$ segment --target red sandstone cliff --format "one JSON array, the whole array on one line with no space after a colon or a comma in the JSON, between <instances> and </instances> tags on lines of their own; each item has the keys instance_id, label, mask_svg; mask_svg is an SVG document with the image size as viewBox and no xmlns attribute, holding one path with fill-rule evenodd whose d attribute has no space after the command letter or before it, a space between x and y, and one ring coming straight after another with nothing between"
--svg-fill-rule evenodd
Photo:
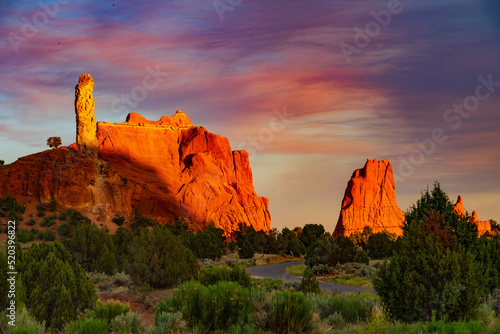
<instances>
[{"instance_id":1,"label":"red sandstone cliff","mask_svg":"<svg viewBox=\"0 0 500 334\"><path fill-rule=\"evenodd\" d=\"M488 221L480 221L477 216L477 212L473 210L471 218L469 216L469 221L477 225L478 227L478 232L480 236L487 232L491 232L491 223ZM459 194L456 204L453 205L453 212L459 216L463 218L466 217L466 214L462 198Z\"/></svg>"},{"instance_id":2,"label":"red sandstone cliff","mask_svg":"<svg viewBox=\"0 0 500 334\"><path fill-rule=\"evenodd\" d=\"M340 215L333 236L343 235L348 236L353 233L362 232L365 226L370 226L374 233L380 232L385 230L396 235L403 235L402 227L405 219L403 213L400 209L397 204L395 193L395 184L393 176L392 166L388 160L367 160L364 167L355 171L348 183L342 203Z\"/></svg>"},{"instance_id":3,"label":"red sandstone cliff","mask_svg":"<svg viewBox=\"0 0 500 334\"><path fill-rule=\"evenodd\" d=\"M126 123L115 123L97 122L97 137L99 145L99 154L120 176L130 180L132 206L144 213L162 221L179 218L188 218L196 230L202 229L207 223L212 221L228 233L235 229L240 222L252 225L255 229L269 231L271 222L267 199L257 196L253 188L253 178L246 151L232 151L228 139L208 132L204 127L195 127L185 113L179 111L171 118L164 116L157 122L148 121L138 114L129 115Z\"/></svg>"},{"instance_id":4,"label":"red sandstone cliff","mask_svg":"<svg viewBox=\"0 0 500 334\"><path fill-rule=\"evenodd\" d=\"M72 207L96 217L101 221L108 222L117 214L129 216L134 208L162 223L178 219L188 219L193 230L201 230L211 222L225 230L228 235L242 222L251 225L257 230L270 231L271 218L268 207L268 199L257 195L254 191L252 173L246 151L232 151L228 139L211 133L201 126L194 126L185 113L178 111L172 117L163 116L157 121L150 121L136 113L129 114L125 123L95 122L92 92L94 84L91 76L87 74L81 76L75 91L75 108L77 123L77 143L70 146L46 151L20 158L12 164L0 167L0 196L9 194L26 201L47 203L55 198L59 209Z\"/></svg>"}]
</instances>

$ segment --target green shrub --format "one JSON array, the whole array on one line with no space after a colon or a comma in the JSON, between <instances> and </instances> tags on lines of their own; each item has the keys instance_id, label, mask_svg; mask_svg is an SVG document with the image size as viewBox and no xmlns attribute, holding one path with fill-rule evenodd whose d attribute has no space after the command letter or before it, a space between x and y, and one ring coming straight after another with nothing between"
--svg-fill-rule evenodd
<instances>
[{"instance_id":1,"label":"green shrub","mask_svg":"<svg viewBox=\"0 0 500 334\"><path fill-rule=\"evenodd\" d=\"M316 278L316 277L310 268L307 268L305 271L299 287L299 291L303 292L305 294L311 293L316 294L320 293L321 289L320 291L319 283Z\"/></svg>"},{"instance_id":2,"label":"green shrub","mask_svg":"<svg viewBox=\"0 0 500 334\"><path fill-rule=\"evenodd\" d=\"M66 221L68 217L68 215L66 211L61 211L59 214L59 220Z\"/></svg>"},{"instance_id":3,"label":"green shrub","mask_svg":"<svg viewBox=\"0 0 500 334\"><path fill-rule=\"evenodd\" d=\"M239 249L238 254L241 259L252 259L255 253L255 249L251 242L248 240L246 240L243 244L241 248Z\"/></svg>"},{"instance_id":4,"label":"green shrub","mask_svg":"<svg viewBox=\"0 0 500 334\"><path fill-rule=\"evenodd\" d=\"M105 320L100 319L88 318L89 319L73 321L66 326L65 334L108 334L110 326Z\"/></svg>"},{"instance_id":5,"label":"green shrub","mask_svg":"<svg viewBox=\"0 0 500 334\"><path fill-rule=\"evenodd\" d=\"M193 278L197 278L199 269L196 259L192 253L167 229L156 225L155 228L151 230L142 229L134 235L128 246L128 256L125 266L125 272L132 277L136 285L141 286L147 283L154 288L166 288L174 286Z\"/></svg>"},{"instance_id":6,"label":"green shrub","mask_svg":"<svg viewBox=\"0 0 500 334\"><path fill-rule=\"evenodd\" d=\"M53 197L48 205L48 210L52 212L55 212L57 209L57 203L55 199Z\"/></svg>"},{"instance_id":7,"label":"green shrub","mask_svg":"<svg viewBox=\"0 0 500 334\"><path fill-rule=\"evenodd\" d=\"M78 315L93 306L96 299L95 288L89 281L81 266L73 259L68 251L58 242L34 244L23 254L23 259L19 263L20 280L26 293L26 304L31 314L39 321L45 321L48 327L61 330L65 323L76 319Z\"/></svg>"},{"instance_id":8,"label":"green shrub","mask_svg":"<svg viewBox=\"0 0 500 334\"><path fill-rule=\"evenodd\" d=\"M57 238L56 237L55 233L49 230L44 233L44 239L47 241L53 241Z\"/></svg>"},{"instance_id":9,"label":"green shrub","mask_svg":"<svg viewBox=\"0 0 500 334\"><path fill-rule=\"evenodd\" d=\"M140 229L138 228L143 227L145 228L155 226L156 224L155 220L146 216L144 216L141 212L136 209L134 209L132 213L131 223L131 227L135 230Z\"/></svg>"},{"instance_id":10,"label":"green shrub","mask_svg":"<svg viewBox=\"0 0 500 334\"><path fill-rule=\"evenodd\" d=\"M222 281L210 286L205 286L200 283L195 281L191 281L180 286L178 290L175 290L171 297L159 302L155 314L155 321L158 325L160 313L165 312L182 312L183 318L191 328L202 328L207 332L226 329L235 324L242 322L247 322L252 311L252 305L249 290L240 286L236 283Z\"/></svg>"},{"instance_id":11,"label":"green shrub","mask_svg":"<svg viewBox=\"0 0 500 334\"><path fill-rule=\"evenodd\" d=\"M154 334L159 333L157 334L169 333L177 331L184 329L186 324L183 320L183 315L179 312L174 313L168 312L160 312L156 319L155 323L157 327L154 332Z\"/></svg>"},{"instance_id":12,"label":"green shrub","mask_svg":"<svg viewBox=\"0 0 500 334\"><path fill-rule=\"evenodd\" d=\"M369 260L370 260L366 252L362 250L358 250L355 254L353 261L357 263L368 264L369 264Z\"/></svg>"},{"instance_id":13,"label":"green shrub","mask_svg":"<svg viewBox=\"0 0 500 334\"><path fill-rule=\"evenodd\" d=\"M269 303L267 306L267 312L268 316L266 326L266 328L274 332L281 333L308 333L312 331L313 327L313 315L311 302L306 298L302 292L294 292L283 290L285 291L276 291L271 294Z\"/></svg>"},{"instance_id":14,"label":"green shrub","mask_svg":"<svg viewBox=\"0 0 500 334\"><path fill-rule=\"evenodd\" d=\"M9 334L13 333L16 334L45 334L46 332L45 326L45 322L39 322L34 319L28 313L27 309L23 307L22 309L16 311L16 326L8 331Z\"/></svg>"},{"instance_id":15,"label":"green shrub","mask_svg":"<svg viewBox=\"0 0 500 334\"><path fill-rule=\"evenodd\" d=\"M373 274L375 271L376 270L372 267L365 265L363 266L355 272L355 276L360 277L366 277L370 278Z\"/></svg>"},{"instance_id":16,"label":"green shrub","mask_svg":"<svg viewBox=\"0 0 500 334\"><path fill-rule=\"evenodd\" d=\"M332 239L324 236L319 238L316 242L307 249L307 253L305 259L305 264L312 267L320 265L325 265L333 267L339 262L339 252L340 252L338 244Z\"/></svg>"},{"instance_id":17,"label":"green shrub","mask_svg":"<svg viewBox=\"0 0 500 334\"><path fill-rule=\"evenodd\" d=\"M223 265L219 266L210 268L204 268L200 270L199 280L204 286L212 285L220 281L224 281L233 282L239 283L242 287L250 287L251 283L251 277L242 266L236 265L231 268Z\"/></svg>"},{"instance_id":18,"label":"green shrub","mask_svg":"<svg viewBox=\"0 0 500 334\"><path fill-rule=\"evenodd\" d=\"M27 229L22 228L17 232L16 236L18 241L23 243L29 241L29 233Z\"/></svg>"},{"instance_id":19,"label":"green shrub","mask_svg":"<svg viewBox=\"0 0 500 334\"><path fill-rule=\"evenodd\" d=\"M35 225L36 224L36 220L32 218L29 220L28 220L27 224L31 226Z\"/></svg>"},{"instance_id":20,"label":"green shrub","mask_svg":"<svg viewBox=\"0 0 500 334\"><path fill-rule=\"evenodd\" d=\"M68 225L64 223L62 224L61 224L57 230L58 234L62 236L66 236L69 232Z\"/></svg>"},{"instance_id":21,"label":"green shrub","mask_svg":"<svg viewBox=\"0 0 500 334\"><path fill-rule=\"evenodd\" d=\"M344 328L346 324L346 322L342 315L337 311L336 311L325 319L325 321L329 327L330 327L335 330L340 330Z\"/></svg>"},{"instance_id":22,"label":"green shrub","mask_svg":"<svg viewBox=\"0 0 500 334\"><path fill-rule=\"evenodd\" d=\"M118 316L111 321L111 328L114 333L127 334L141 334L142 332L141 322L140 318L138 314L134 312L128 312L130 313L125 313Z\"/></svg>"},{"instance_id":23,"label":"green shrub","mask_svg":"<svg viewBox=\"0 0 500 334\"><path fill-rule=\"evenodd\" d=\"M335 295L329 294L325 294L309 297L313 305L314 312L318 313L321 319L325 319L336 312L338 312L344 319L348 323L356 323L362 321L366 321L371 314L374 303L374 296L370 293L363 294L353 294L347 295L339 294Z\"/></svg>"},{"instance_id":24,"label":"green shrub","mask_svg":"<svg viewBox=\"0 0 500 334\"><path fill-rule=\"evenodd\" d=\"M44 217L45 215L45 211L38 211L37 214L38 217Z\"/></svg>"},{"instance_id":25,"label":"green shrub","mask_svg":"<svg viewBox=\"0 0 500 334\"><path fill-rule=\"evenodd\" d=\"M45 205L41 204L43 203L38 203L40 204L37 204L36 209L39 211L45 211L46 209Z\"/></svg>"},{"instance_id":26,"label":"green shrub","mask_svg":"<svg viewBox=\"0 0 500 334\"><path fill-rule=\"evenodd\" d=\"M68 238L63 238L63 243L67 249L71 252L72 256L88 271L104 272L109 275L113 275L118 269L115 246L112 238L105 229L100 229L94 224L82 224L72 227L71 217L68 223Z\"/></svg>"},{"instance_id":27,"label":"green shrub","mask_svg":"<svg viewBox=\"0 0 500 334\"><path fill-rule=\"evenodd\" d=\"M285 285L282 279L277 279L275 280L270 278L266 278L260 279L252 278L251 287L253 289L263 289L268 292L275 290L279 290L284 289Z\"/></svg>"},{"instance_id":28,"label":"green shrub","mask_svg":"<svg viewBox=\"0 0 500 334\"><path fill-rule=\"evenodd\" d=\"M125 221L125 217L123 215L119 216L118 215L116 216L112 219L112 222L119 226L121 226Z\"/></svg>"},{"instance_id":29,"label":"green shrub","mask_svg":"<svg viewBox=\"0 0 500 334\"><path fill-rule=\"evenodd\" d=\"M323 264L320 264L312 267L312 272L316 275L333 275L336 273L336 269L334 267Z\"/></svg>"},{"instance_id":30,"label":"green shrub","mask_svg":"<svg viewBox=\"0 0 500 334\"><path fill-rule=\"evenodd\" d=\"M95 308L89 312L88 317L98 319L105 320L109 324L111 324L111 321L116 317L123 314L127 314L130 310L130 307L119 302L112 301L105 304L98 302Z\"/></svg>"}]
</instances>

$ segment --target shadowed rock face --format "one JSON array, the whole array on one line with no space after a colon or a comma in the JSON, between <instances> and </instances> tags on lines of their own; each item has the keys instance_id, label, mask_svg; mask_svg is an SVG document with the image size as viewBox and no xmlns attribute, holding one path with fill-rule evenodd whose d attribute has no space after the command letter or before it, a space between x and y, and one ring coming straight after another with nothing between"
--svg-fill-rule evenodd
<instances>
[{"instance_id":1,"label":"shadowed rock face","mask_svg":"<svg viewBox=\"0 0 500 334\"><path fill-rule=\"evenodd\" d=\"M94 82L92 78L89 74L82 74L79 79L79 81L75 88L75 103L76 125L76 141L79 151L95 159L97 158L96 120L94 113L95 104L92 93L93 92Z\"/></svg>"},{"instance_id":2,"label":"shadowed rock face","mask_svg":"<svg viewBox=\"0 0 500 334\"><path fill-rule=\"evenodd\" d=\"M375 234L384 230L399 236L403 233L402 227L405 219L403 213L400 209L397 204L395 193L395 184L393 176L392 166L388 160L367 160L365 166L361 169L356 170L349 181L342 203L340 215L333 236L343 235L348 236L354 233L362 232L365 226L370 226Z\"/></svg>"},{"instance_id":3,"label":"shadowed rock face","mask_svg":"<svg viewBox=\"0 0 500 334\"><path fill-rule=\"evenodd\" d=\"M471 216L469 218L469 222L476 224L478 228L478 232L479 236L480 236L487 232L491 231L491 223L488 221L480 221L477 216L477 212L473 211ZM456 204L453 205L453 212L458 215L458 216L463 218L467 216L466 215L465 209L463 203L463 198L459 194Z\"/></svg>"}]
</instances>

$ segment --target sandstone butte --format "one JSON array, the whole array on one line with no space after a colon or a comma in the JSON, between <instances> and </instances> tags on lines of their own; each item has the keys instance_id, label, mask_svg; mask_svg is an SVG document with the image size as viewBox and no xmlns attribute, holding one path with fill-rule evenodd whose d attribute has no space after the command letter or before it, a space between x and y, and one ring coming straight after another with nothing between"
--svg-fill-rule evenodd
<instances>
[{"instance_id":1,"label":"sandstone butte","mask_svg":"<svg viewBox=\"0 0 500 334\"><path fill-rule=\"evenodd\" d=\"M487 232L491 232L491 223L488 221L480 221L477 216L477 212L473 211L471 216L469 217L469 221L472 223L476 224L478 228L478 232L480 236ZM460 217L465 218L467 215L463 204L463 200L462 196L458 195L457 201L453 206L453 212L459 216Z\"/></svg>"},{"instance_id":2,"label":"sandstone butte","mask_svg":"<svg viewBox=\"0 0 500 334\"><path fill-rule=\"evenodd\" d=\"M0 167L0 195L10 194L21 200L48 203L54 198L60 210L71 207L79 210L103 222L109 222L116 215L130 216L134 208L164 224L179 219L188 220L192 229L199 232L212 222L229 236L241 222L252 226L257 230L270 231L271 220L267 198L258 196L254 190L252 173L247 151L232 151L227 138L211 133L201 126L194 126L186 114L179 110L171 117L163 116L157 121L150 121L136 113L130 113L123 123L94 122L92 93L93 81L90 75L82 75L76 89L75 107L77 123L77 144L45 151L20 158L14 163ZM93 156L95 148L99 158Z\"/></svg>"},{"instance_id":3,"label":"sandstone butte","mask_svg":"<svg viewBox=\"0 0 500 334\"><path fill-rule=\"evenodd\" d=\"M392 166L388 160L368 160L362 169L355 170L348 183L342 203L340 215L335 229L333 235L337 236L341 235L348 236L355 233L360 232L367 226L371 227L374 233L385 231L401 236L403 233L403 226L405 218L403 213L397 204L395 193L395 182L393 176Z\"/></svg>"}]
</instances>

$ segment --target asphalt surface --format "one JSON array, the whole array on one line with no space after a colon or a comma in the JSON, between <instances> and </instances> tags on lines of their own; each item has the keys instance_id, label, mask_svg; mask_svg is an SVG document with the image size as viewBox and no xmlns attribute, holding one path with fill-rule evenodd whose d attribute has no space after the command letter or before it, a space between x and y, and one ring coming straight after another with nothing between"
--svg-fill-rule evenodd
<instances>
[{"instance_id":1,"label":"asphalt surface","mask_svg":"<svg viewBox=\"0 0 500 334\"><path fill-rule=\"evenodd\" d=\"M284 283L285 282L301 281L301 277L296 276L286 273L285 270L286 268L294 266L298 264L303 264L304 260L299 261L291 262L262 266L247 268L247 272L253 277L262 278L282 279ZM343 293L352 292L368 292L375 293L375 291L367 289L331 283L319 281L320 288L322 291L339 292Z\"/></svg>"}]
</instances>

